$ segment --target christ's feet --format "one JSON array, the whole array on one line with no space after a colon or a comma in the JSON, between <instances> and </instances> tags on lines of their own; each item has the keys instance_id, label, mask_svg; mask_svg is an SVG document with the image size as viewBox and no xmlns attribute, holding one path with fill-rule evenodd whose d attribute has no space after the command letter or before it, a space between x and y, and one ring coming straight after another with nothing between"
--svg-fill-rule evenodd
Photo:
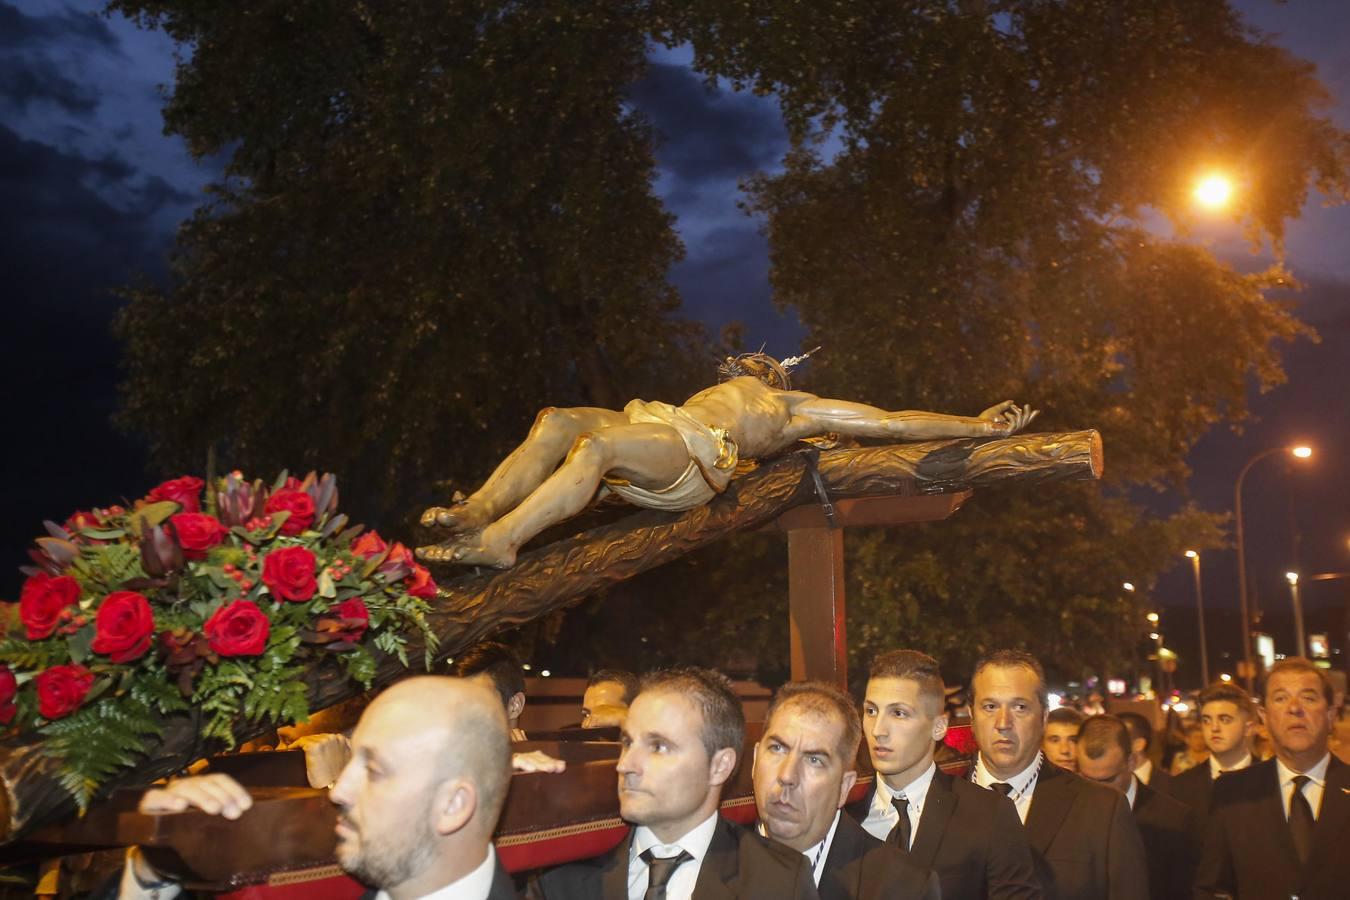
<instances>
[{"instance_id":1,"label":"christ's feet","mask_svg":"<svg viewBox=\"0 0 1350 900\"><path fill-rule=\"evenodd\" d=\"M440 544L416 548L416 555L421 559L432 562L487 566L502 569L510 568L516 562L516 548L500 546L486 537L487 529L461 534Z\"/></svg>"},{"instance_id":2,"label":"christ's feet","mask_svg":"<svg viewBox=\"0 0 1350 900\"><path fill-rule=\"evenodd\" d=\"M420 521L423 526L445 528L457 533L479 529L489 524L492 520L491 514L480 504L464 499L457 491L449 507L430 507L423 513Z\"/></svg>"}]
</instances>

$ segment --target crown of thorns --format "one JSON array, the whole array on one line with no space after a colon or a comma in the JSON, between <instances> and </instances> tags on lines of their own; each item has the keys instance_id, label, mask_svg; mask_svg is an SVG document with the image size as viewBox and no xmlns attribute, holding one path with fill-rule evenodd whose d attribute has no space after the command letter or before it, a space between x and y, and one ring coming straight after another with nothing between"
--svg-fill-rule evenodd
<instances>
[{"instance_id":1,"label":"crown of thorns","mask_svg":"<svg viewBox=\"0 0 1350 900\"><path fill-rule=\"evenodd\" d=\"M747 376L755 377L773 387L788 391L791 387L790 370L803 362L821 347L817 347L798 356L793 356L780 361L761 351L740 354L733 357L727 357L718 367L719 381L724 382L736 377Z\"/></svg>"}]
</instances>

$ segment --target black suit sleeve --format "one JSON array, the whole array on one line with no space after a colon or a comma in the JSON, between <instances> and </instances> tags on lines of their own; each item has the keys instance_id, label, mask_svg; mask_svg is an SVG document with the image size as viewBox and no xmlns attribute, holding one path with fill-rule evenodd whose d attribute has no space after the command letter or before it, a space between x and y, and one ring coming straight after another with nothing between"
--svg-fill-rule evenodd
<instances>
[{"instance_id":1,"label":"black suit sleeve","mask_svg":"<svg viewBox=\"0 0 1350 900\"><path fill-rule=\"evenodd\" d=\"M1216 808L1208 818L1203 847L1196 870L1193 900L1213 900L1235 896L1236 887L1231 854L1221 816Z\"/></svg>"},{"instance_id":2,"label":"black suit sleeve","mask_svg":"<svg viewBox=\"0 0 1350 900\"><path fill-rule=\"evenodd\" d=\"M1115 799L1111 813L1110 832L1107 848L1108 856L1108 892L1105 900L1149 900L1147 859L1142 840L1125 796L1121 793Z\"/></svg>"},{"instance_id":3,"label":"black suit sleeve","mask_svg":"<svg viewBox=\"0 0 1350 900\"><path fill-rule=\"evenodd\" d=\"M1000 801L994 805L995 827L991 830L994 838L989 849L986 866L987 897L991 900L1041 900L1043 894L1036 872L1027 834L1012 802L999 797Z\"/></svg>"}]
</instances>

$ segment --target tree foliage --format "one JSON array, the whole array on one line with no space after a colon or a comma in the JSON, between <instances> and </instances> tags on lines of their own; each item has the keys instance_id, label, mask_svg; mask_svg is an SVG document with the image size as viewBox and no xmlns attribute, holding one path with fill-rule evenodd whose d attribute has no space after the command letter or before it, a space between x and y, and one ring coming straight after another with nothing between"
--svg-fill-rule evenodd
<instances>
[{"instance_id":1,"label":"tree foliage","mask_svg":"<svg viewBox=\"0 0 1350 900\"><path fill-rule=\"evenodd\" d=\"M1200 249L1143 227L1158 211L1185 230L1189 185L1201 168L1224 167L1243 185L1234 215L1275 250L1312 187L1343 200L1350 143L1322 114L1327 99L1310 66L1246 30L1226 0L824 0L759 4L701 0L586 3L256 1L226 8L188 0L115 0L111 7L164 30L186 47L165 121L199 155L226 153L228 177L180 235L173 286L136 292L121 322L128 353L124 421L152 436L161 463L194 461L213 443L239 464L334 467L381 513L403 512L420 486L442 478L473 486L544 405L619 404L633 395L678 399L695 383L701 336L672 315L678 299L664 277L681 248L653 190L652 135L624 93L643 70L648 41L692 45L699 72L778 99L794 143L783 170L748 182L748 209L762 217L770 242L775 297L808 327L814 391L883 405L970 413L1009 396L1045 407L1044 429L1100 428L1109 461L1104 486L988 492L947 523L850 536L851 637L856 657L899 642L929 647L962 665L989 644L1024 643L1069 671L1123 654L1135 613L1116 592L1123 573L1146 583L1185 544L1221 542L1221 520L1189 510L1167 519L1146 514L1137 491L1182 486L1186 453L1209 427L1243 421L1247 388L1280 383L1279 344L1313 335L1266 292L1289 281L1280 269L1244 276ZM721 656L750 648L762 671L782 671L784 631L783 551L765 534L614 591L601 626L591 605L533 632L569 665ZM659 639L659 654L631 639L637 628Z\"/></svg>"}]
</instances>

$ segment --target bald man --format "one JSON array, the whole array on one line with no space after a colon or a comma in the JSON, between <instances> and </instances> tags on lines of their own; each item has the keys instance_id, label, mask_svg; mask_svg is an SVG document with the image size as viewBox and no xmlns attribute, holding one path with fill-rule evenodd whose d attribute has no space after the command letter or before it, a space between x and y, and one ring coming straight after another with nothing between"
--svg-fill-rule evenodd
<instances>
[{"instance_id":1,"label":"bald man","mask_svg":"<svg viewBox=\"0 0 1350 900\"><path fill-rule=\"evenodd\" d=\"M337 856L342 868L373 888L364 900L417 900L434 894L464 900L506 900L517 896L490 843L504 801L511 772L508 722L500 700L489 686L474 680L427 676L402 681L377 697L361 717L351 738L352 756L331 789L331 800L339 808ZM225 775L210 775L174 781L146 793L139 807L143 813L171 813L193 808L235 820L253 805L247 790ZM178 886L153 870L133 847L121 881L119 898L170 900L178 894Z\"/></svg>"}]
</instances>

